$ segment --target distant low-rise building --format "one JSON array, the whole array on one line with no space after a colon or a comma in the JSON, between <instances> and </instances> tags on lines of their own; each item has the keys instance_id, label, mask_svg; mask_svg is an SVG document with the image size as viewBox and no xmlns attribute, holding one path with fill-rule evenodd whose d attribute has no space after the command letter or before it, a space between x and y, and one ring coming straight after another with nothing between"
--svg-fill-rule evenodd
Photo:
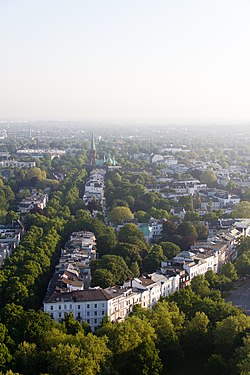
<instances>
[{"instance_id":1,"label":"distant low-rise building","mask_svg":"<svg viewBox=\"0 0 250 375\"><path fill-rule=\"evenodd\" d=\"M43 210L46 206L48 202L48 194L38 193L36 192L30 196L23 199L22 200L19 205L18 207L18 211L22 214L25 214L30 212L33 208L38 208Z\"/></svg>"},{"instance_id":2,"label":"distant low-rise building","mask_svg":"<svg viewBox=\"0 0 250 375\"><path fill-rule=\"evenodd\" d=\"M7 160L3 160L5 161L0 161L0 168L8 168L12 167L19 168L32 168L36 166L36 162L32 161L25 161Z\"/></svg>"}]
</instances>

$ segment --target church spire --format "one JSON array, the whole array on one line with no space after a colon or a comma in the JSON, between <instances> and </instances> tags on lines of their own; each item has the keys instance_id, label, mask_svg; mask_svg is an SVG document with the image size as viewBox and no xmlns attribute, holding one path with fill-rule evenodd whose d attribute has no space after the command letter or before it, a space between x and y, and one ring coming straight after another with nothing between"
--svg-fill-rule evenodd
<instances>
[{"instance_id":1,"label":"church spire","mask_svg":"<svg viewBox=\"0 0 250 375\"><path fill-rule=\"evenodd\" d=\"M96 165L96 147L95 143L94 132L92 132L91 146L90 155L90 163L94 168Z\"/></svg>"},{"instance_id":2,"label":"church spire","mask_svg":"<svg viewBox=\"0 0 250 375\"><path fill-rule=\"evenodd\" d=\"M94 132L92 132L91 148L92 153L94 151L96 151L95 141L94 136Z\"/></svg>"}]
</instances>

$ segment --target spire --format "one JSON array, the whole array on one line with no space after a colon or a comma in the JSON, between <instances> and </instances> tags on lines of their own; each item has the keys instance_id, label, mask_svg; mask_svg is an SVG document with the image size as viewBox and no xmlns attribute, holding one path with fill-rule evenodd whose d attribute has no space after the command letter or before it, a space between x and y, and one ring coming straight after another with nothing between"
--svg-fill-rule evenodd
<instances>
[{"instance_id":1,"label":"spire","mask_svg":"<svg viewBox=\"0 0 250 375\"><path fill-rule=\"evenodd\" d=\"M96 164L96 148L94 136L94 132L92 132L91 146L90 155L90 163L94 168Z\"/></svg>"},{"instance_id":2,"label":"spire","mask_svg":"<svg viewBox=\"0 0 250 375\"><path fill-rule=\"evenodd\" d=\"M96 151L95 141L94 136L94 132L92 132L91 148L91 151Z\"/></svg>"}]
</instances>

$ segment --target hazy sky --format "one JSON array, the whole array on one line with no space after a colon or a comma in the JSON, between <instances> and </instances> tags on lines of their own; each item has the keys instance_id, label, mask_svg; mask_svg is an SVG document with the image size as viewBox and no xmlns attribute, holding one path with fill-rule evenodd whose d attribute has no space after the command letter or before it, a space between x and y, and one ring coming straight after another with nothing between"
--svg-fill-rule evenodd
<instances>
[{"instance_id":1,"label":"hazy sky","mask_svg":"<svg viewBox=\"0 0 250 375\"><path fill-rule=\"evenodd\" d=\"M233 122L250 121L250 0L0 0L0 119L122 120L179 122L206 121L226 121Z\"/></svg>"}]
</instances>

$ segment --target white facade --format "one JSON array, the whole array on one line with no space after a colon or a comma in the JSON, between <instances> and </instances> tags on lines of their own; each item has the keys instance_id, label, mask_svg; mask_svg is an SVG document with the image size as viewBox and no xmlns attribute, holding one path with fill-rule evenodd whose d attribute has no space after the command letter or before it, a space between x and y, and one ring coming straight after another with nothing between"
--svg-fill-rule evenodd
<instances>
[{"instance_id":1,"label":"white facade","mask_svg":"<svg viewBox=\"0 0 250 375\"><path fill-rule=\"evenodd\" d=\"M35 207L42 209L44 209L46 206L48 202L48 195L46 194L38 193L34 193L32 196L24 198L20 203L18 209L20 213L24 214L29 212Z\"/></svg>"},{"instance_id":2,"label":"white facade","mask_svg":"<svg viewBox=\"0 0 250 375\"><path fill-rule=\"evenodd\" d=\"M180 280L180 275L170 276L167 277L161 274L155 273L153 273L149 275L150 278L159 285L160 285L161 291L161 295L162 297L166 297L169 295L174 293L179 290Z\"/></svg>"},{"instance_id":3,"label":"white facade","mask_svg":"<svg viewBox=\"0 0 250 375\"><path fill-rule=\"evenodd\" d=\"M57 321L64 319L66 313L72 313L75 319L79 321L86 321L94 332L100 325L102 320L106 315L111 321L121 321L131 312L134 305L141 302L141 293L134 293L131 288L114 287L114 288L103 289L99 288L65 293L55 293L44 302L44 312L48 313L51 317Z\"/></svg>"},{"instance_id":4,"label":"white facade","mask_svg":"<svg viewBox=\"0 0 250 375\"><path fill-rule=\"evenodd\" d=\"M140 278L134 278L134 279L130 281L125 283L124 286L128 287L129 285L132 287L133 291L141 294L141 303L142 307L146 308L153 307L161 297L161 285L149 278L142 277Z\"/></svg>"},{"instance_id":5,"label":"white facade","mask_svg":"<svg viewBox=\"0 0 250 375\"><path fill-rule=\"evenodd\" d=\"M7 160L3 160L5 161L0 161L0 168L16 167L19 168L31 168L36 166L36 162L30 161L25 161Z\"/></svg>"}]
</instances>

